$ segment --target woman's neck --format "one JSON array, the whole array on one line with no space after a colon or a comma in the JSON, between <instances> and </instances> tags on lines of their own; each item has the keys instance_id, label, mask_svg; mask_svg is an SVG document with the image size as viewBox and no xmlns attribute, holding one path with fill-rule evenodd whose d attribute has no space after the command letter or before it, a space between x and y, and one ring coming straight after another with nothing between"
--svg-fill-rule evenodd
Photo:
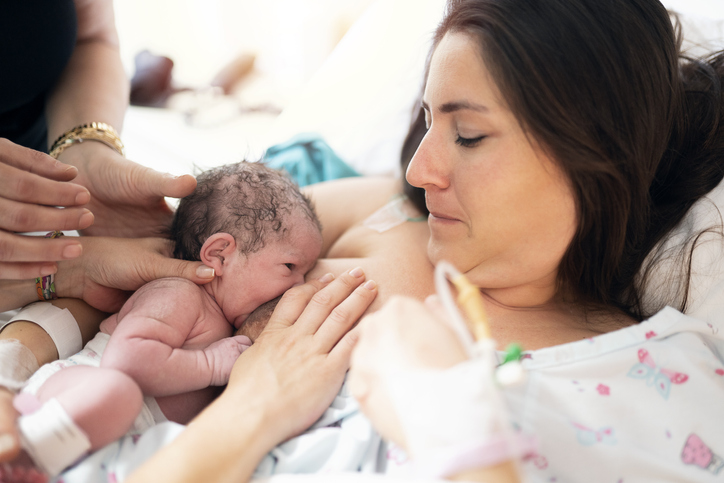
<instances>
[{"instance_id":1,"label":"woman's neck","mask_svg":"<svg viewBox=\"0 0 724 483\"><path fill-rule=\"evenodd\" d=\"M503 349L511 343L518 343L526 350L533 350L585 339L623 328L636 322L636 321L614 309L605 309L587 310L582 306L561 301L559 297L553 297L537 305L529 304L521 306L508 305L496 299L486 291L483 295L493 338L497 341L499 349Z\"/></svg>"}]
</instances>

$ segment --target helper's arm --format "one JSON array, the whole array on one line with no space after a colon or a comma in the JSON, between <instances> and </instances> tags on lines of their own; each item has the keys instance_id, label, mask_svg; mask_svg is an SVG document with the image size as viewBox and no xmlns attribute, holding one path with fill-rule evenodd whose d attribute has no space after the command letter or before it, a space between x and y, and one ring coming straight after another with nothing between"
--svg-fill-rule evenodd
<instances>
[{"instance_id":1,"label":"helper's arm","mask_svg":"<svg viewBox=\"0 0 724 483\"><path fill-rule=\"evenodd\" d=\"M128 104L130 86L120 59L119 40L115 25L113 6L112 0L75 0L78 30L76 44L71 58L55 88L49 100L47 110L49 143L51 143L67 130L76 126L93 121L101 121L111 125L120 131Z\"/></svg>"},{"instance_id":2,"label":"helper's arm","mask_svg":"<svg viewBox=\"0 0 724 483\"><path fill-rule=\"evenodd\" d=\"M78 30L76 44L71 58L48 101L46 112L48 123L48 147L60 136L71 129L92 122L105 122L120 132L129 100L129 84L121 60L112 0L75 0ZM85 186L91 193L91 200L86 206L95 216L94 224L82 232L87 235L97 235L133 237L159 235L172 218L172 212L162 197L184 197L194 190L196 180L190 175L176 177L160 173L127 160L113 149L99 142L85 142L71 146L60 154L59 161L78 167L78 175L73 182Z\"/></svg>"},{"instance_id":3,"label":"helper's arm","mask_svg":"<svg viewBox=\"0 0 724 483\"><path fill-rule=\"evenodd\" d=\"M136 292L119 314L119 322L112 335L101 361L101 366L114 368L123 371L135 380L145 394L153 396L166 396L226 383L233 363L245 347L236 339L220 339L231 335L231 325L213 324L213 327L204 327L202 331L211 331L203 335L209 340L220 341L204 349L191 350L182 348L189 338L196 335L197 324L203 323L208 305L200 288L184 279L162 279L148 284Z\"/></svg>"}]
</instances>

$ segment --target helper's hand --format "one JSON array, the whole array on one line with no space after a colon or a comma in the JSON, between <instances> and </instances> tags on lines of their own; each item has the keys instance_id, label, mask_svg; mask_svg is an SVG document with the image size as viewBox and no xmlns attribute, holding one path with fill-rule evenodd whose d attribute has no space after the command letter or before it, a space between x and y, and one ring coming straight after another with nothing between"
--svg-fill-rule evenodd
<instances>
[{"instance_id":1,"label":"helper's hand","mask_svg":"<svg viewBox=\"0 0 724 483\"><path fill-rule=\"evenodd\" d=\"M392 402L386 378L392 370L405 372L429 369L445 369L467 360L464 348L454 333L436 314L440 312L439 306L430 298L426 305L410 298L397 296L390 299L380 310L365 317L359 326L360 334L359 341L352 355L352 362L348 381L351 392L359 402L362 409L382 436L405 449L409 449L396 407Z\"/></svg>"},{"instance_id":2,"label":"helper's hand","mask_svg":"<svg viewBox=\"0 0 724 483\"><path fill-rule=\"evenodd\" d=\"M137 237L160 236L170 225L173 214L164 197L182 198L195 190L196 182L192 175L177 176L161 173L133 162L121 156L112 149L99 142L91 141L69 147L60 155L59 159L78 168L76 182L86 187L92 196L88 207L95 217L95 223L89 228L82 231L83 235L95 235L121 237Z\"/></svg>"},{"instance_id":3,"label":"helper's hand","mask_svg":"<svg viewBox=\"0 0 724 483\"><path fill-rule=\"evenodd\" d=\"M214 271L200 262L192 262L170 258L173 249L171 240L155 238L143 238L139 239L95 237L80 237L83 247L83 256L71 261L60 263L55 279L56 289L59 296L82 299L90 305L102 311L111 312L118 311L130 294L149 281L165 277L181 277L198 284L209 283L214 277Z\"/></svg>"},{"instance_id":4,"label":"helper's hand","mask_svg":"<svg viewBox=\"0 0 724 483\"><path fill-rule=\"evenodd\" d=\"M81 253L81 247L77 239L68 238L46 239L39 237L25 237L14 233L23 232L86 229L93 223L93 214L83 206L89 202L90 194L84 187L68 182L75 178L78 173L76 168L60 163L47 155L15 144L6 139L0 138L0 279L27 279L54 273L57 267L54 262L78 257Z\"/></svg>"},{"instance_id":5,"label":"helper's hand","mask_svg":"<svg viewBox=\"0 0 724 483\"><path fill-rule=\"evenodd\" d=\"M251 346L251 340L245 336L234 336L219 340L209 345L204 351L212 371L212 379L210 385L215 386L219 386L227 384L230 374L235 362L242 353Z\"/></svg>"},{"instance_id":6,"label":"helper's hand","mask_svg":"<svg viewBox=\"0 0 724 483\"><path fill-rule=\"evenodd\" d=\"M348 332L376 297L376 284L370 281L363 284L365 278L361 268L340 275L328 285L315 281L291 289L282 297L269 322L254 344L237 361L232 372L227 391L240 397L249 398L252 393L265 409L270 436L276 444L302 432L318 419L334 398L340 388L349 365L349 358L356 339L356 331Z\"/></svg>"}]
</instances>

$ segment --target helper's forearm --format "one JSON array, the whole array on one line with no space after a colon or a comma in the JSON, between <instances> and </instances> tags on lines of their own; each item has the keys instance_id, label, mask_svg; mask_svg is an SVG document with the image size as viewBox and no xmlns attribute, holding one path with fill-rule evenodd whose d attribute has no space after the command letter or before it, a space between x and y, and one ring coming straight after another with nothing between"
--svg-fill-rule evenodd
<instances>
[{"instance_id":1,"label":"helper's forearm","mask_svg":"<svg viewBox=\"0 0 724 483\"><path fill-rule=\"evenodd\" d=\"M116 46L101 42L90 42L77 45L73 55L47 105L48 129L48 140L49 146L62 134L73 127L94 121L108 123L120 132L128 104L129 86Z\"/></svg>"},{"instance_id":2,"label":"helper's forearm","mask_svg":"<svg viewBox=\"0 0 724 483\"><path fill-rule=\"evenodd\" d=\"M264 455L279 442L269 440L269 427L275 423L265 418L265 408L252 402L248 394L233 394L233 389L229 388L196 418L172 444L162 449L127 479L127 483L150 483L160 481L175 483L210 481L217 483L239 483L248 481Z\"/></svg>"},{"instance_id":3,"label":"helper's forearm","mask_svg":"<svg viewBox=\"0 0 724 483\"><path fill-rule=\"evenodd\" d=\"M113 0L75 0L78 30L76 45L71 58L56 86L49 100L46 111L48 122L48 142L51 143L66 131L81 124L97 121L109 123L120 132L129 97L129 83L124 70L120 56L119 40L115 24Z\"/></svg>"},{"instance_id":4,"label":"helper's forearm","mask_svg":"<svg viewBox=\"0 0 724 483\"><path fill-rule=\"evenodd\" d=\"M32 351L40 365L51 362L58 359L58 352L54 342L45 330L33 322L18 320L4 327L0 335L0 339L15 339ZM96 335L98 327L105 314L89 306L79 299L58 299L49 302L57 307L68 309L75 319L81 332L83 345ZM36 302L37 298L31 301Z\"/></svg>"}]
</instances>

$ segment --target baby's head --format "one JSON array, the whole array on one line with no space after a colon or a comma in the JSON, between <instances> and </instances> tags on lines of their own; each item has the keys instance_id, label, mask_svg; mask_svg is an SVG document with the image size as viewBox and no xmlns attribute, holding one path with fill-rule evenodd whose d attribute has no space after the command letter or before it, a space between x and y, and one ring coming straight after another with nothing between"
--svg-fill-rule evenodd
<instances>
[{"instance_id":1,"label":"baby's head","mask_svg":"<svg viewBox=\"0 0 724 483\"><path fill-rule=\"evenodd\" d=\"M320 224L310 202L287 176L260 163L244 161L211 169L197 177L197 188L192 194L181 200L171 228L171 237L175 244L174 257L182 259L202 262L215 269L217 277L210 287L217 302L228 319L237 327L258 306L280 295L290 287L304 282L304 274L314 266L322 247Z\"/></svg>"}]
</instances>

